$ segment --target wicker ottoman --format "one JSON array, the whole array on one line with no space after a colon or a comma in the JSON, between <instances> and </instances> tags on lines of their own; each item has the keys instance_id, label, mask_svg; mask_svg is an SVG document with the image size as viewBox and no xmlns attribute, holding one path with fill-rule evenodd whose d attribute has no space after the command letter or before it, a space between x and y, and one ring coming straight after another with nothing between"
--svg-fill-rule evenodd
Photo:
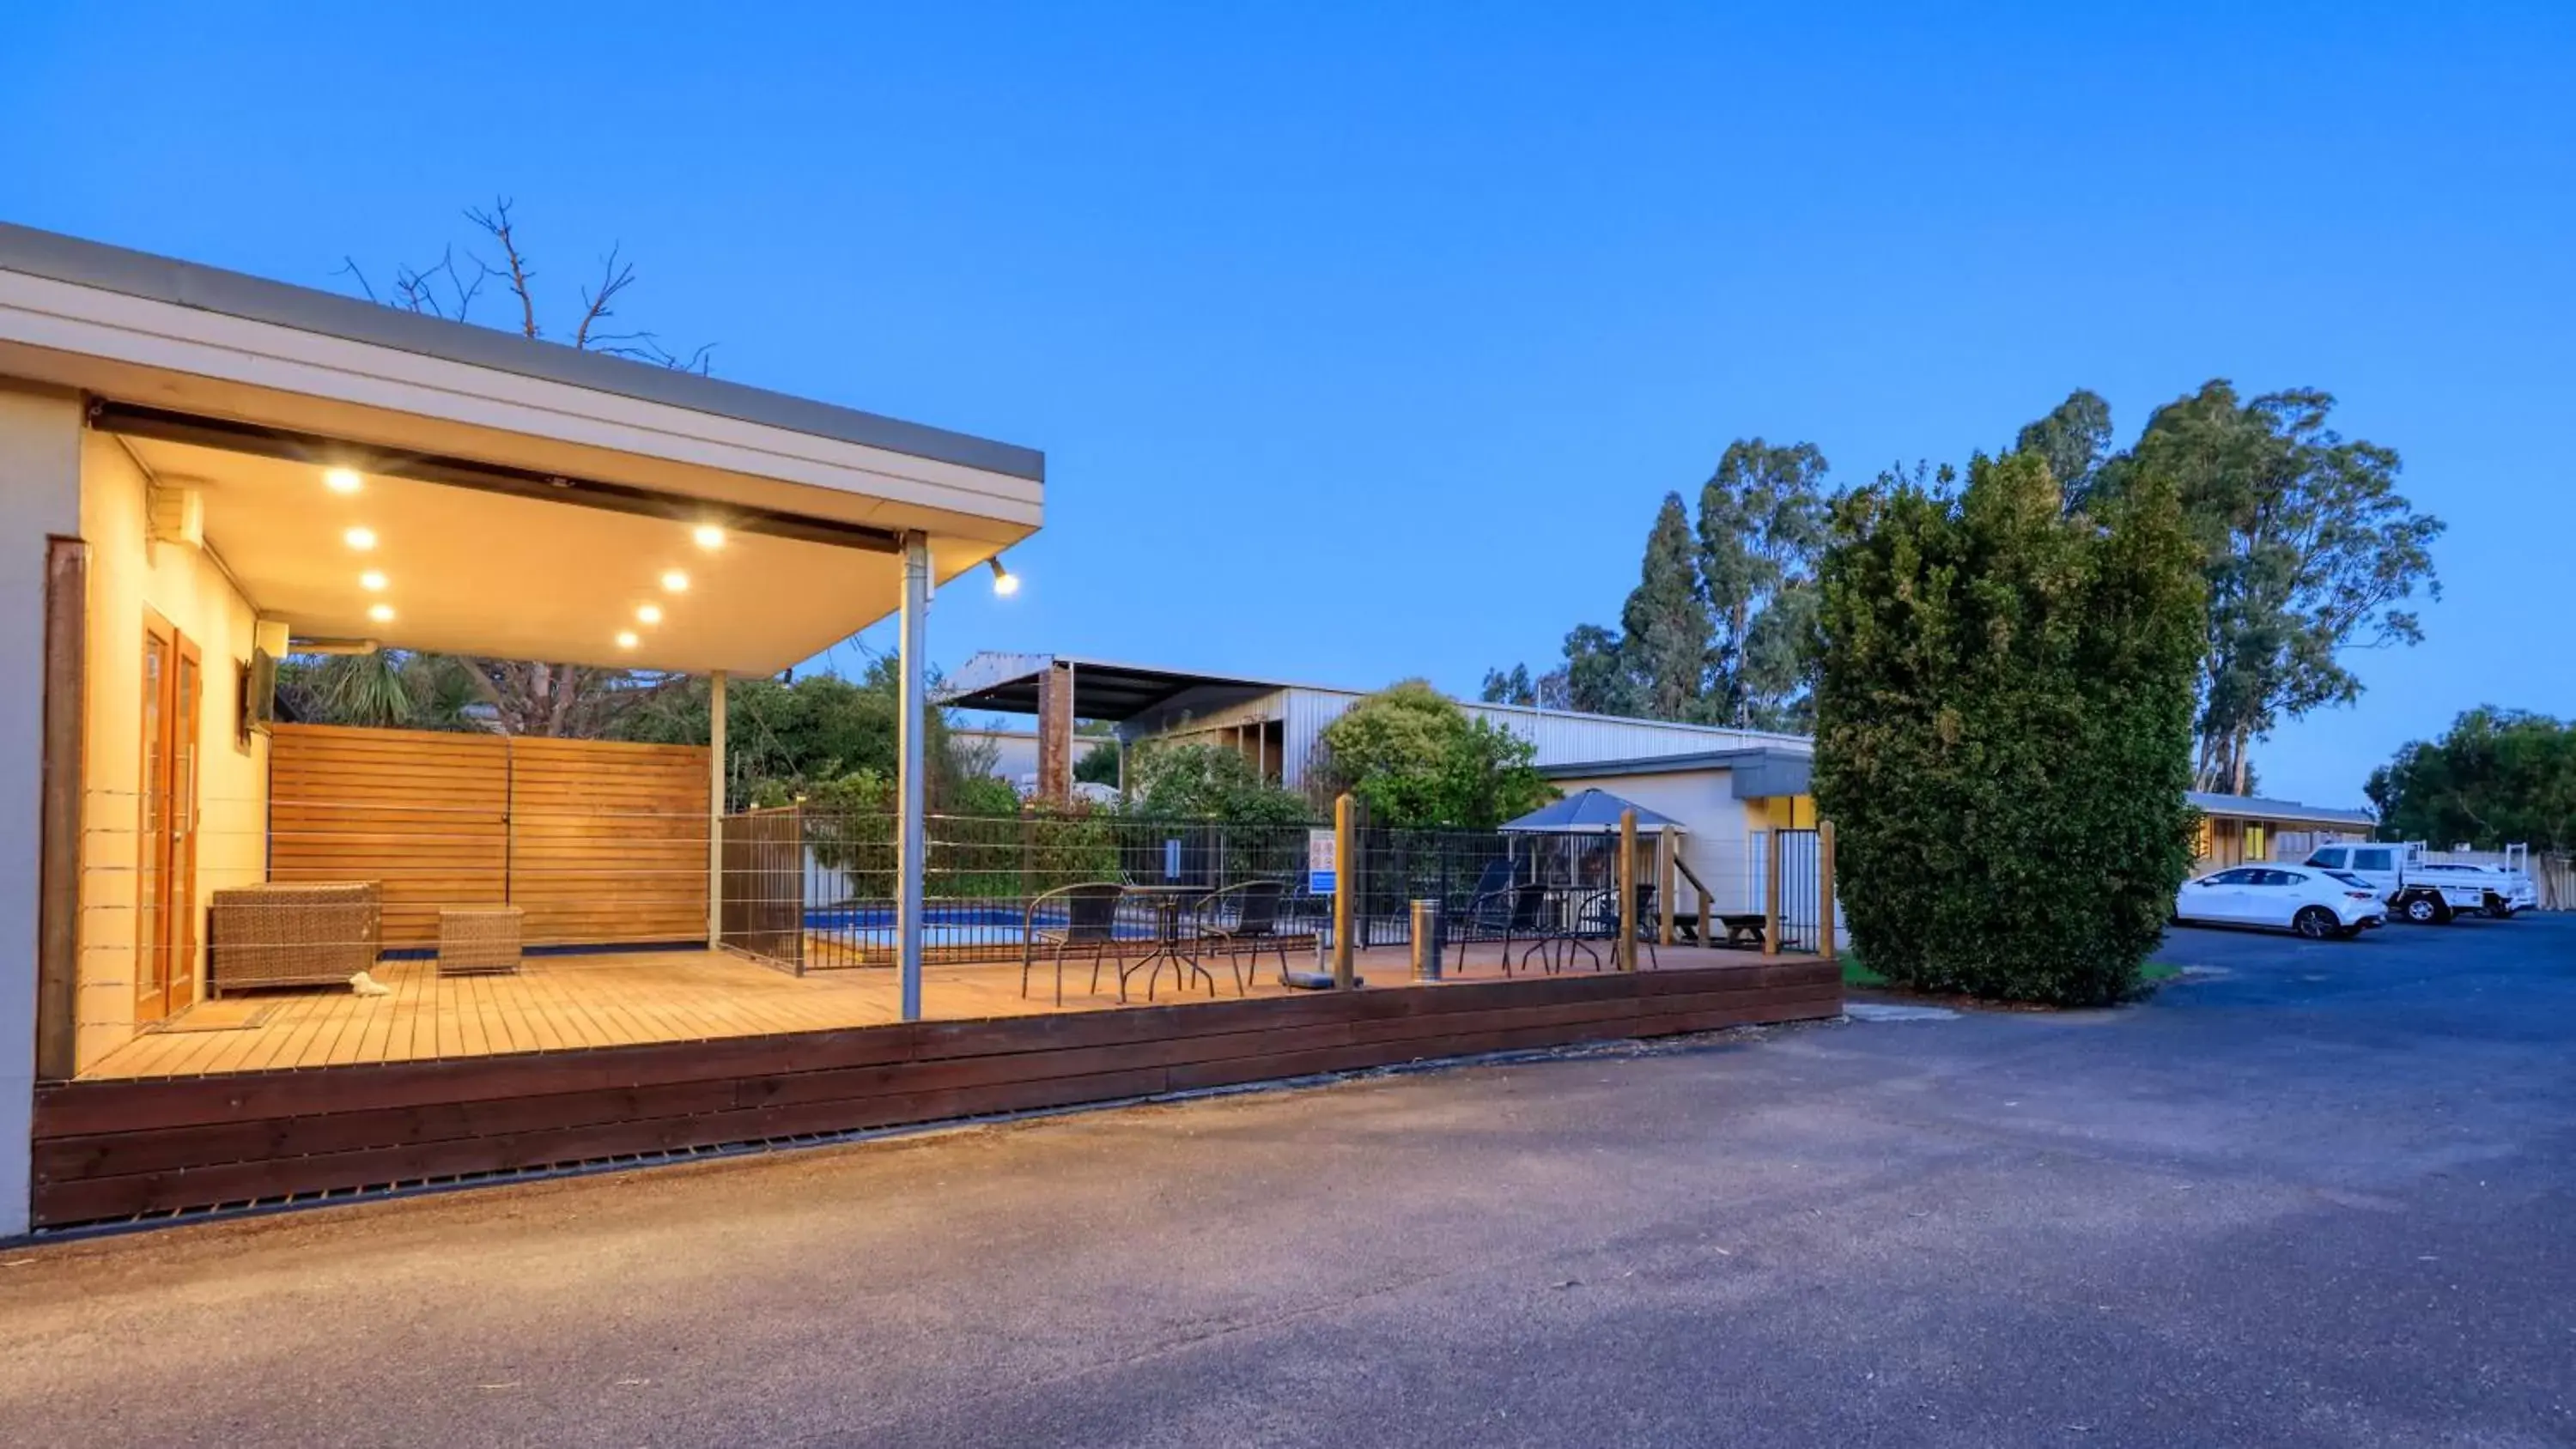
<instances>
[{"instance_id":1,"label":"wicker ottoman","mask_svg":"<svg viewBox=\"0 0 2576 1449\"><path fill-rule=\"evenodd\" d=\"M375 966L381 931L381 890L374 882L300 882L264 884L213 891L210 904L209 996L262 987L344 984L352 976Z\"/></svg>"},{"instance_id":2,"label":"wicker ottoman","mask_svg":"<svg viewBox=\"0 0 2576 1449\"><path fill-rule=\"evenodd\" d=\"M523 911L519 906L446 907L439 911L438 975L513 974L520 970Z\"/></svg>"}]
</instances>

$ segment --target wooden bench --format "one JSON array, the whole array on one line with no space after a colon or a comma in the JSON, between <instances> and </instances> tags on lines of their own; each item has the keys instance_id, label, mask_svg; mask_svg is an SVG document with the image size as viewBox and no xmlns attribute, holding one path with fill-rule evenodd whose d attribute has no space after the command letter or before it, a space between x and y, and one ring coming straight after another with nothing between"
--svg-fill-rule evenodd
<instances>
[{"instance_id":1,"label":"wooden bench","mask_svg":"<svg viewBox=\"0 0 2576 1449\"><path fill-rule=\"evenodd\" d=\"M1760 949L1764 943L1767 927L1766 917L1762 913L1717 914L1716 921L1725 931L1724 945L1729 948ZM1696 944L1718 945L1701 928L1701 917L1696 913L1676 913L1673 919L1677 938Z\"/></svg>"}]
</instances>

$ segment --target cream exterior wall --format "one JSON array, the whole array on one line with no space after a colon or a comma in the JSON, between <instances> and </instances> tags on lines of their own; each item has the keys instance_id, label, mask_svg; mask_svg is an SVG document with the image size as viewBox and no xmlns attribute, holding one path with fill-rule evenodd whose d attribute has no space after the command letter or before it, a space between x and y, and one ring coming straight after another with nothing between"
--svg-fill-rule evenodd
<instances>
[{"instance_id":1,"label":"cream exterior wall","mask_svg":"<svg viewBox=\"0 0 2576 1449\"><path fill-rule=\"evenodd\" d=\"M0 692L0 1240L26 1233L29 1213L40 869L45 571L48 535L73 536L79 530L81 413L76 396L24 390L0 382L0 667L17 686Z\"/></svg>"},{"instance_id":2,"label":"cream exterior wall","mask_svg":"<svg viewBox=\"0 0 2576 1449\"><path fill-rule=\"evenodd\" d=\"M206 908L212 891L265 879L268 739L255 733L246 747L238 741L239 667L253 653L254 610L204 549L148 539L145 474L112 435L80 434L80 532L89 544L87 698L76 1061L83 1070L135 1034L136 880L140 804L143 623L148 606L200 651L198 854L194 893L197 989L206 983Z\"/></svg>"}]
</instances>

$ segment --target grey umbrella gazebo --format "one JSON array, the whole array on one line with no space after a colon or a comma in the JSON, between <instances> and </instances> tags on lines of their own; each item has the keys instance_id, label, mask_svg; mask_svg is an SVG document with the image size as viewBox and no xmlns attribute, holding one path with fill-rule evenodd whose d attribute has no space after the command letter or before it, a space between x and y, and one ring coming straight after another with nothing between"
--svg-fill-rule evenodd
<instances>
[{"instance_id":1,"label":"grey umbrella gazebo","mask_svg":"<svg viewBox=\"0 0 2576 1449\"><path fill-rule=\"evenodd\" d=\"M1641 842L1645 843L1639 879L1644 882L1656 881L1668 837L1685 829L1678 821L1604 790L1588 787L1499 826L1505 834L1530 838L1529 860L1534 874L1550 875L1565 884L1606 889L1615 879L1615 848L1609 843L1618 833L1623 812L1634 810Z\"/></svg>"},{"instance_id":2,"label":"grey umbrella gazebo","mask_svg":"<svg viewBox=\"0 0 2576 1449\"><path fill-rule=\"evenodd\" d=\"M1656 885L1666 879L1665 866L1685 828L1670 817L1599 788L1586 788L1499 826L1500 831L1529 841L1527 856L1531 878L1580 891L1570 909L1571 925L1579 929L1587 923L1615 925L1621 909L1617 903L1617 840L1623 815L1633 811L1641 848L1636 879L1642 904L1657 900Z\"/></svg>"},{"instance_id":3,"label":"grey umbrella gazebo","mask_svg":"<svg viewBox=\"0 0 2576 1449\"><path fill-rule=\"evenodd\" d=\"M1500 831L1529 834L1616 834L1624 812L1634 810L1639 832L1659 835L1684 829L1679 822L1599 788L1586 788L1501 825Z\"/></svg>"}]
</instances>

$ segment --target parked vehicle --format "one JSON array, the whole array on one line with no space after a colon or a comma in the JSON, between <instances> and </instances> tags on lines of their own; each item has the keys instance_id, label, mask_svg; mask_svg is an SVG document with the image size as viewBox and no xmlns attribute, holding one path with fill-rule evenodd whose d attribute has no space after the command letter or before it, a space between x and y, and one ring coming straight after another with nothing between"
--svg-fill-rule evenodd
<instances>
[{"instance_id":1,"label":"parked vehicle","mask_svg":"<svg viewBox=\"0 0 2576 1449\"><path fill-rule=\"evenodd\" d=\"M2321 869L2275 865L2233 867L2186 883L2179 891L2173 916L2182 921L2288 929L2308 939L2347 938L2386 922L2386 909L2375 884L2360 877Z\"/></svg>"},{"instance_id":2,"label":"parked vehicle","mask_svg":"<svg viewBox=\"0 0 2576 1449\"><path fill-rule=\"evenodd\" d=\"M2420 862L2409 868L2417 877L2443 882L2447 890L2452 882L2462 883L2462 888L2473 886L2480 891L2479 909L2494 919L2508 919L2518 911L2536 907L2538 903L2538 885L2528 877L2514 874L2493 866L2472 863Z\"/></svg>"},{"instance_id":3,"label":"parked vehicle","mask_svg":"<svg viewBox=\"0 0 2576 1449\"><path fill-rule=\"evenodd\" d=\"M2344 872L2369 882L2394 917L2419 924L2448 924L2460 910L2484 910L2484 890L2475 882L2424 876L2417 849L2399 844L2337 844L2314 850L2303 864L2308 868Z\"/></svg>"}]
</instances>

